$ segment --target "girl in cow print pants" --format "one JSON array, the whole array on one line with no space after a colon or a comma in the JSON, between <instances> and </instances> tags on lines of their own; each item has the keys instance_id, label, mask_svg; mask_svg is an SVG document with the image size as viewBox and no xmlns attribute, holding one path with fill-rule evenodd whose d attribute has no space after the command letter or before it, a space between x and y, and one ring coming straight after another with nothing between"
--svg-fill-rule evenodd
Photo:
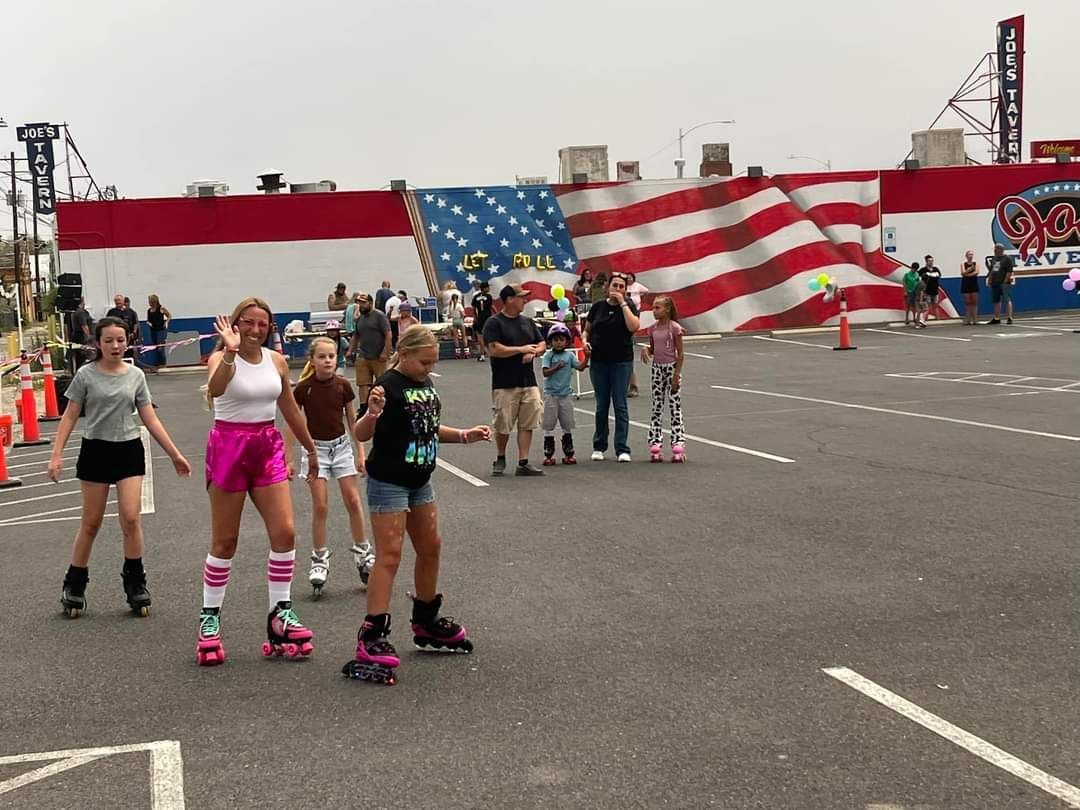
<instances>
[{"instance_id":1,"label":"girl in cow print pants","mask_svg":"<svg viewBox=\"0 0 1080 810\"><path fill-rule=\"evenodd\" d=\"M648 440L651 462L662 462L662 424L664 406L666 402L670 411L671 427L672 463L685 462L685 433L681 402L681 373L684 359L683 342L684 329L678 323L675 305L668 296L658 296L652 304L655 323L648 329L649 345L642 350L642 361L646 363L652 362L652 408Z\"/></svg>"}]
</instances>

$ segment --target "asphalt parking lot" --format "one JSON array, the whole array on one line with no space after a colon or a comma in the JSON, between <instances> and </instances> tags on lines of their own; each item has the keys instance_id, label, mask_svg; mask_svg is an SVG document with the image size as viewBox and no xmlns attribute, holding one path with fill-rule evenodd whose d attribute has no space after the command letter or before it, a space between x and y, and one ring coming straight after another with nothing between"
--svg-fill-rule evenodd
<instances>
[{"instance_id":1,"label":"asphalt parking lot","mask_svg":"<svg viewBox=\"0 0 1080 810\"><path fill-rule=\"evenodd\" d=\"M579 465L550 468L545 479L490 478L491 447L445 445L435 480L444 538L444 609L467 625L477 648L472 656L425 656L408 644L408 564L403 564L395 592L395 641L403 658L397 687L380 687L341 678L365 606L348 553L347 517L332 494L332 569L325 595L313 602L306 581L310 501L303 482L293 483L298 525L297 612L316 635L316 653L306 661L263 660L266 540L250 506L222 616L228 663L212 670L195 666L194 647L210 516L200 470L209 414L202 409L199 374L164 373L150 380L160 416L198 472L182 482L156 446L143 509L152 615L135 620L122 599L117 521L107 520L91 562L88 612L75 622L61 616L58 597L78 514L78 486L44 484L48 447L9 452L8 463L25 485L0 493L1 578L9 645L2 669L6 697L0 730L0 807L449 807L987 808L1079 807L1076 502L1080 480L1080 314L1070 313L1017 321L1012 327L855 330L856 352L833 352L833 333L776 334L689 343L684 385L689 461L684 466L647 464L648 394L631 401L633 464L588 462L592 399L577 401ZM490 417L487 365L445 360L437 368L445 424L472 425Z\"/></svg>"}]
</instances>

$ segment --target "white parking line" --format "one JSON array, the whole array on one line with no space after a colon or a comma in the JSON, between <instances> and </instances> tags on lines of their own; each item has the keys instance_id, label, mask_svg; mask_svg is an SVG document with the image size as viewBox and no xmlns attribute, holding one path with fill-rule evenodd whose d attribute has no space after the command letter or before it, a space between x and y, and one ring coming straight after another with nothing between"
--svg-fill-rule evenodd
<instances>
[{"instance_id":1,"label":"white parking line","mask_svg":"<svg viewBox=\"0 0 1080 810\"><path fill-rule=\"evenodd\" d=\"M81 510L82 506L78 506L58 509L41 512L30 513L25 515L16 516L0 519L0 526L19 525L23 525L23 522L29 523L36 522L53 522L49 521L37 520L45 516ZM117 500L109 500L105 505L115 505ZM81 515L68 518L61 518L64 520L73 519L81 519Z\"/></svg>"},{"instance_id":2,"label":"white parking line","mask_svg":"<svg viewBox=\"0 0 1080 810\"><path fill-rule=\"evenodd\" d=\"M685 437L689 440L707 445L780 463L796 463L795 459L789 458L735 445L727 444L687 433ZM630 420L628 424L648 430L648 424ZM579 413L595 416L595 412L578 408L573 409Z\"/></svg>"},{"instance_id":3,"label":"white parking line","mask_svg":"<svg viewBox=\"0 0 1080 810\"><path fill-rule=\"evenodd\" d=\"M22 492L31 488L34 488L46 486L57 486L61 484L76 482L79 480L77 479L65 479L55 483L50 481L36 484L24 485L18 488L18 492ZM0 501L0 506L6 505L4 501ZM10 493L15 490L9 490Z\"/></svg>"},{"instance_id":4,"label":"white parking line","mask_svg":"<svg viewBox=\"0 0 1080 810\"><path fill-rule=\"evenodd\" d=\"M453 465L441 458L437 458L436 464L443 469L461 478L476 487L489 487L488 483Z\"/></svg>"},{"instance_id":5,"label":"white parking line","mask_svg":"<svg viewBox=\"0 0 1080 810\"><path fill-rule=\"evenodd\" d=\"M846 667L822 669L826 674L847 685L895 712L918 724L997 767L1060 799L1072 808L1080 808L1080 789L1051 775L907 700Z\"/></svg>"},{"instance_id":6,"label":"white parking line","mask_svg":"<svg viewBox=\"0 0 1080 810\"><path fill-rule=\"evenodd\" d=\"M862 331L864 331L897 336L924 339L933 339L966 342L970 342L971 338L961 338L931 335L915 332L906 332L873 328L868 328Z\"/></svg>"},{"instance_id":7,"label":"white parking line","mask_svg":"<svg viewBox=\"0 0 1080 810\"><path fill-rule=\"evenodd\" d=\"M80 489L70 490L53 494L2 502L0 506L9 506L55 498L82 494Z\"/></svg>"},{"instance_id":8,"label":"white parking line","mask_svg":"<svg viewBox=\"0 0 1080 810\"><path fill-rule=\"evenodd\" d=\"M800 341L787 339L781 339L759 335L754 337L754 339L759 340L796 345L807 347L829 350L831 350L831 346L820 344Z\"/></svg>"},{"instance_id":9,"label":"white parking line","mask_svg":"<svg viewBox=\"0 0 1080 810\"><path fill-rule=\"evenodd\" d=\"M28 457L44 455L48 455L52 453L51 449L48 450L28 452L24 453L16 452L11 454L8 458L9 461L19 460L19 459Z\"/></svg>"},{"instance_id":10,"label":"white parking line","mask_svg":"<svg viewBox=\"0 0 1080 810\"><path fill-rule=\"evenodd\" d=\"M18 469L28 467L39 467L48 463L43 460L33 462L29 462L21 464L8 464L8 469ZM62 460L69 461L77 459L77 456L70 456L66 457L63 457Z\"/></svg>"},{"instance_id":11,"label":"white parking line","mask_svg":"<svg viewBox=\"0 0 1080 810\"><path fill-rule=\"evenodd\" d=\"M715 358L714 356L703 354L686 351L684 349L684 354L687 356L695 357L703 359L714 360ZM638 343L637 346L643 348L647 347L650 344L646 343Z\"/></svg>"},{"instance_id":12,"label":"white parking line","mask_svg":"<svg viewBox=\"0 0 1080 810\"><path fill-rule=\"evenodd\" d=\"M916 413L867 405L751 389L716 385L709 386L715 389L809 402L839 407L911 417L984 428L995 430L1073 442L1080 442L1080 436L1045 432L942 416L931 414Z\"/></svg>"}]
</instances>

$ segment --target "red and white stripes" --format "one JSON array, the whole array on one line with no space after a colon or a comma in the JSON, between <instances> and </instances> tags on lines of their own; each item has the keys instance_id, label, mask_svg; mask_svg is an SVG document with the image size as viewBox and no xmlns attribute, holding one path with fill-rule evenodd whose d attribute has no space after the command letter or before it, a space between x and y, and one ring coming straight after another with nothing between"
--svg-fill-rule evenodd
<instances>
[{"instance_id":1,"label":"red and white stripes","mask_svg":"<svg viewBox=\"0 0 1080 810\"><path fill-rule=\"evenodd\" d=\"M270 609L273 610L280 601L290 601L291 587L295 564L295 549L287 552L270 552L267 567L268 593Z\"/></svg>"}]
</instances>

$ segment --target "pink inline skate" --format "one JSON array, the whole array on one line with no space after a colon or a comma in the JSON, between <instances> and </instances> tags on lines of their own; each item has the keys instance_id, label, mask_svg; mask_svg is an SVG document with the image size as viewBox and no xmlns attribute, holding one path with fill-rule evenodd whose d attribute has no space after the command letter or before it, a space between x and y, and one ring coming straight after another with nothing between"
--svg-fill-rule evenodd
<instances>
[{"instance_id":1,"label":"pink inline skate","mask_svg":"<svg viewBox=\"0 0 1080 810\"><path fill-rule=\"evenodd\" d=\"M442 594L437 594L433 600L426 602L413 596L412 628L414 636L414 643L418 649L429 649L437 651L472 653L474 644L468 639L466 628L454 621L452 617L439 617L443 598Z\"/></svg>"},{"instance_id":2,"label":"pink inline skate","mask_svg":"<svg viewBox=\"0 0 1080 810\"><path fill-rule=\"evenodd\" d=\"M650 445L649 449L650 453L650 463L663 463L662 449L660 445L656 444L657 445Z\"/></svg>"},{"instance_id":3,"label":"pink inline skate","mask_svg":"<svg viewBox=\"0 0 1080 810\"><path fill-rule=\"evenodd\" d=\"M313 633L302 624L293 610L291 601L280 601L268 615L267 624L267 639L262 646L262 654L266 657L277 655L291 658L311 656L313 649Z\"/></svg>"},{"instance_id":4,"label":"pink inline skate","mask_svg":"<svg viewBox=\"0 0 1080 810\"><path fill-rule=\"evenodd\" d=\"M684 446L680 444L677 444L672 447L672 454L671 463L684 463L686 459Z\"/></svg>"},{"instance_id":5,"label":"pink inline skate","mask_svg":"<svg viewBox=\"0 0 1080 810\"><path fill-rule=\"evenodd\" d=\"M357 643L355 657L347 662L342 669L342 674L350 679L368 681L388 685L396 684L396 668L400 663L396 650L387 638L390 630L390 614L367 615L357 635Z\"/></svg>"}]
</instances>

